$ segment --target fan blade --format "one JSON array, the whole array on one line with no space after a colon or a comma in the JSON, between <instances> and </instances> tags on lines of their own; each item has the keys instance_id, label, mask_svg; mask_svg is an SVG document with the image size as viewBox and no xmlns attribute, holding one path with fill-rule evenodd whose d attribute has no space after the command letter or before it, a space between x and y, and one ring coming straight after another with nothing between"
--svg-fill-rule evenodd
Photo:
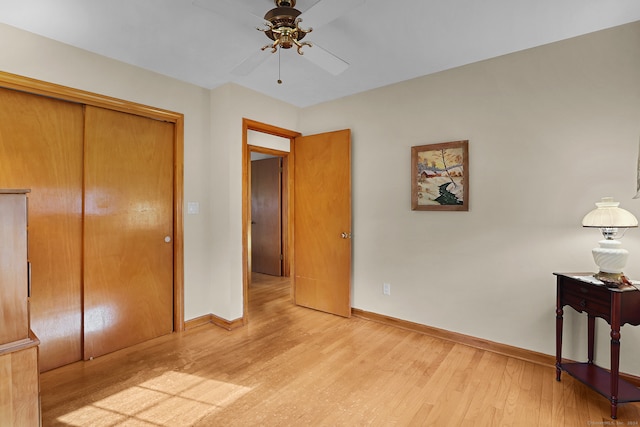
<instances>
[{"instance_id":1,"label":"fan blade","mask_svg":"<svg viewBox=\"0 0 640 427\"><path fill-rule=\"evenodd\" d=\"M306 48L303 50L304 54L302 56L335 76L340 74L348 68L349 64L323 48L314 43L311 47Z\"/></svg>"},{"instance_id":2,"label":"fan blade","mask_svg":"<svg viewBox=\"0 0 640 427\"><path fill-rule=\"evenodd\" d=\"M346 14L355 8L363 4L368 0L323 0L314 4L311 8L300 15L300 17L306 25L310 25L315 29L319 28L326 24Z\"/></svg>"},{"instance_id":3,"label":"fan blade","mask_svg":"<svg viewBox=\"0 0 640 427\"><path fill-rule=\"evenodd\" d=\"M264 18L258 15L244 5L237 1L227 0L192 0L193 5L204 9L216 14L225 19L229 19L239 25L244 25L250 27L255 27L263 23L264 23Z\"/></svg>"},{"instance_id":4,"label":"fan blade","mask_svg":"<svg viewBox=\"0 0 640 427\"><path fill-rule=\"evenodd\" d=\"M247 76L252 72L267 59L269 58L271 54L270 51L266 52L259 49L246 58L239 64L232 69L231 73L238 76Z\"/></svg>"}]
</instances>

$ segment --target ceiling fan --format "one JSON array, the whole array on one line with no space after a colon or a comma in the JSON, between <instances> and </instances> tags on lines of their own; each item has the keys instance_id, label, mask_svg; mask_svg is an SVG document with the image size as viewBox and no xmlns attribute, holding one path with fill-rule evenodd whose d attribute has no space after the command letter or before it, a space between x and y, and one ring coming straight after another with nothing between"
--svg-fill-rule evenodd
<instances>
[{"instance_id":1,"label":"ceiling fan","mask_svg":"<svg viewBox=\"0 0 640 427\"><path fill-rule=\"evenodd\" d=\"M206 9L226 18L234 19L240 25L252 26L266 35L270 41L245 59L231 70L232 74L243 76L248 75L269 57L269 52L274 53L284 49L295 48L298 54L334 75L338 75L348 68L349 64L327 50L308 40L302 41L305 36L313 30L318 29L366 2L368 0L273 0L275 7L269 10L261 17L255 9L249 9L243 0L194 0L192 4ZM296 8L296 4L302 4L301 8L306 6L306 10L302 11ZM302 20L310 27L301 26ZM255 24L261 22L261 27Z\"/></svg>"}]
</instances>

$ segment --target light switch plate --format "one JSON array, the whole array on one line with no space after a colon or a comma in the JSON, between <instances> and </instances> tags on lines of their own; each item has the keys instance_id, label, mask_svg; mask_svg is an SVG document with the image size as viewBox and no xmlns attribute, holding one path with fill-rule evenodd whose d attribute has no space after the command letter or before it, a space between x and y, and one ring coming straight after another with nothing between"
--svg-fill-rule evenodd
<instances>
[{"instance_id":1,"label":"light switch plate","mask_svg":"<svg viewBox=\"0 0 640 427\"><path fill-rule=\"evenodd\" d=\"M199 202L188 202L187 207L187 213L190 214L199 214Z\"/></svg>"}]
</instances>

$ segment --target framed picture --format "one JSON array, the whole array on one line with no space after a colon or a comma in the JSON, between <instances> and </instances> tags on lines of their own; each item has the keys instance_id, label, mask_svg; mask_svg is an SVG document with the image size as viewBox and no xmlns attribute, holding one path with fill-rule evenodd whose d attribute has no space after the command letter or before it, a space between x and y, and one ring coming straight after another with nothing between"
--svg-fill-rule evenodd
<instances>
[{"instance_id":1,"label":"framed picture","mask_svg":"<svg viewBox=\"0 0 640 427\"><path fill-rule=\"evenodd\" d=\"M468 140L442 143L411 147L411 195L412 210L429 211L468 211L469 191Z\"/></svg>"}]
</instances>

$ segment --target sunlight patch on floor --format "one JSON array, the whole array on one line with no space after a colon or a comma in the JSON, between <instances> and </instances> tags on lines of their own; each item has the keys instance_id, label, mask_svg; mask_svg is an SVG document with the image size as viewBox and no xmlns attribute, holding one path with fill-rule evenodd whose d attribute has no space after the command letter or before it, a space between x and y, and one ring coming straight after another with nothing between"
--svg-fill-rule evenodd
<instances>
[{"instance_id":1,"label":"sunlight patch on floor","mask_svg":"<svg viewBox=\"0 0 640 427\"><path fill-rule=\"evenodd\" d=\"M250 388L233 384L199 377L194 375L171 371L138 385L131 387L57 418L57 420L70 426L85 426L89 425L97 427L118 426L190 426L216 411L226 407L250 391Z\"/></svg>"}]
</instances>

